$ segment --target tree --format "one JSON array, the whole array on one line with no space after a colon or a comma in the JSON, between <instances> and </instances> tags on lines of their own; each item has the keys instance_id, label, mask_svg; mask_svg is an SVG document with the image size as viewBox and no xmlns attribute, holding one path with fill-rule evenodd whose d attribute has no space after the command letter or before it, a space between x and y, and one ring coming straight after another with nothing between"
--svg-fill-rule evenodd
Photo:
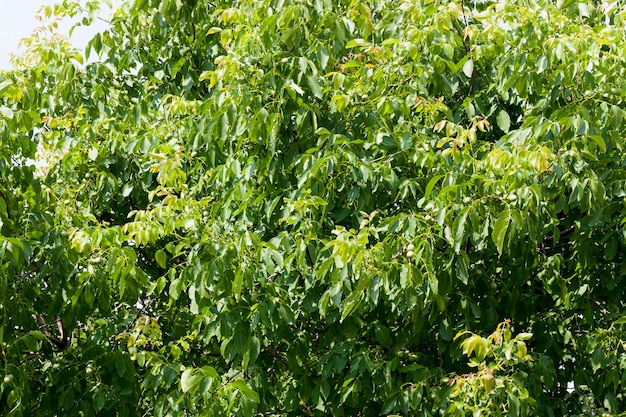
<instances>
[{"instance_id":1,"label":"tree","mask_svg":"<svg viewBox=\"0 0 626 417\"><path fill-rule=\"evenodd\" d=\"M52 21L28 40L26 54L15 60L15 69L0 74L0 362L4 375L0 393L3 415L392 416L548 416L625 415L626 363L624 298L626 206L624 10L620 3L575 1L463 2L415 0L252 0L240 2L182 0L138 0L124 4L113 13L109 30L95 36L84 55L54 33L54 17L81 16L86 25L99 13L98 0L82 5L69 0L41 11ZM47 163L36 168L37 155L47 154Z\"/></svg>"}]
</instances>

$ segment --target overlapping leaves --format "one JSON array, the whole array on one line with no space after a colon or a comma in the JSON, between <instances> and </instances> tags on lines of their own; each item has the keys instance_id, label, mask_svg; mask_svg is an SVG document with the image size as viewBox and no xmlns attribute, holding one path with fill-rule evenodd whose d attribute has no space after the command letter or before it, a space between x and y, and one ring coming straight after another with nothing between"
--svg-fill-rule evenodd
<instances>
[{"instance_id":1,"label":"overlapping leaves","mask_svg":"<svg viewBox=\"0 0 626 417\"><path fill-rule=\"evenodd\" d=\"M88 64L64 42L34 38L16 70L0 78L2 142L0 200L3 317L0 329L5 375L0 394L13 415L67 413L127 415L465 415L482 411L498 415L582 415L589 412L620 413L623 342L619 332L622 312L623 212L623 10L613 3L598 8L578 2L464 3L416 1L256 1L232 3L166 0L127 2L112 15L110 29L94 38L87 50ZM37 176L27 162L40 146L50 160ZM48 12L70 15L81 9L69 1ZM453 337L464 330L474 332L461 344ZM508 318L519 332L529 331L511 340ZM91 2L83 9L92 16L98 4ZM573 381L575 395L565 391Z\"/></svg>"}]
</instances>

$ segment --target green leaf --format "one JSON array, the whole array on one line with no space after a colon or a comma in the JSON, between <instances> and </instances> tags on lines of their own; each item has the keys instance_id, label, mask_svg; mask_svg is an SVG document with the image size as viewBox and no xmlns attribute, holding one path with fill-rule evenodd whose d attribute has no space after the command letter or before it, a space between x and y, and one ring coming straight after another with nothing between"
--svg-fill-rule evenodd
<instances>
[{"instance_id":1,"label":"green leaf","mask_svg":"<svg viewBox=\"0 0 626 417\"><path fill-rule=\"evenodd\" d=\"M453 246L455 253L459 253L461 245L466 240L465 227L467 218L470 208L465 208L458 217L454 220L453 227L453 238L454 236Z\"/></svg>"},{"instance_id":2,"label":"green leaf","mask_svg":"<svg viewBox=\"0 0 626 417\"><path fill-rule=\"evenodd\" d=\"M91 161L93 161L97 160L98 156L98 149L94 147L91 147L88 153L88 156Z\"/></svg>"},{"instance_id":3,"label":"green leaf","mask_svg":"<svg viewBox=\"0 0 626 417\"><path fill-rule=\"evenodd\" d=\"M13 110L5 106L0 106L0 115L1 115L8 119L12 119L14 116Z\"/></svg>"},{"instance_id":4,"label":"green leaf","mask_svg":"<svg viewBox=\"0 0 626 417\"><path fill-rule=\"evenodd\" d=\"M11 80L5 80L1 82L0 83L0 94L4 93L5 90L7 90L7 88L13 84Z\"/></svg>"},{"instance_id":5,"label":"green leaf","mask_svg":"<svg viewBox=\"0 0 626 417\"><path fill-rule=\"evenodd\" d=\"M169 293L173 300L177 300L180 296L182 289L183 284L182 279L178 278L171 282L169 289Z\"/></svg>"},{"instance_id":6,"label":"green leaf","mask_svg":"<svg viewBox=\"0 0 626 417\"><path fill-rule=\"evenodd\" d=\"M347 49L355 48L356 47L363 46L367 45L367 44L364 39L356 38L358 39L354 39L348 42L345 47Z\"/></svg>"},{"instance_id":7,"label":"green leaf","mask_svg":"<svg viewBox=\"0 0 626 417\"><path fill-rule=\"evenodd\" d=\"M316 97L321 99L322 97L322 88L315 77L311 76L307 76L307 82L311 90L315 96Z\"/></svg>"},{"instance_id":8,"label":"green leaf","mask_svg":"<svg viewBox=\"0 0 626 417\"><path fill-rule=\"evenodd\" d=\"M579 15L582 17L589 18L590 16L590 12L587 4L585 3L578 3L578 7Z\"/></svg>"},{"instance_id":9,"label":"green leaf","mask_svg":"<svg viewBox=\"0 0 626 417\"><path fill-rule=\"evenodd\" d=\"M348 95L342 94L336 94L331 100L331 104L336 110L336 111L340 113L343 112L346 107L349 103L350 99Z\"/></svg>"},{"instance_id":10,"label":"green leaf","mask_svg":"<svg viewBox=\"0 0 626 417\"><path fill-rule=\"evenodd\" d=\"M134 0L131 5L132 8L137 9L142 9L145 5L147 1L148 0Z\"/></svg>"},{"instance_id":11,"label":"green leaf","mask_svg":"<svg viewBox=\"0 0 626 417\"><path fill-rule=\"evenodd\" d=\"M40 331L30 331L29 334L35 338L37 340L45 340L48 338Z\"/></svg>"},{"instance_id":12,"label":"green leaf","mask_svg":"<svg viewBox=\"0 0 626 417\"><path fill-rule=\"evenodd\" d=\"M240 271L235 274L235 275L234 279L232 283L232 292L235 299L239 299L240 298L243 285L244 277L244 272Z\"/></svg>"},{"instance_id":13,"label":"green leaf","mask_svg":"<svg viewBox=\"0 0 626 417\"><path fill-rule=\"evenodd\" d=\"M456 276L463 284L467 285L469 278L469 274L467 262L463 254L456 257L455 265L456 267Z\"/></svg>"},{"instance_id":14,"label":"green leaf","mask_svg":"<svg viewBox=\"0 0 626 417\"><path fill-rule=\"evenodd\" d=\"M131 183L126 183L122 189L122 195L123 197L127 197L131 194L134 189L134 185Z\"/></svg>"},{"instance_id":15,"label":"green leaf","mask_svg":"<svg viewBox=\"0 0 626 417\"><path fill-rule=\"evenodd\" d=\"M157 263L162 269L166 269L167 263L167 256L163 250L160 249L155 252L155 259Z\"/></svg>"},{"instance_id":16,"label":"green leaf","mask_svg":"<svg viewBox=\"0 0 626 417\"><path fill-rule=\"evenodd\" d=\"M546 55L540 55L537 60L535 64L537 68L537 74L540 74L544 72L547 67L548 63L548 59L547 59Z\"/></svg>"},{"instance_id":17,"label":"green leaf","mask_svg":"<svg viewBox=\"0 0 626 417\"><path fill-rule=\"evenodd\" d=\"M495 222L493 228L492 235L492 239L497 249L499 255L503 254L504 245L505 239L510 222L511 219L509 206L507 206L501 213Z\"/></svg>"},{"instance_id":18,"label":"green leaf","mask_svg":"<svg viewBox=\"0 0 626 417\"><path fill-rule=\"evenodd\" d=\"M205 366L201 368L201 370L204 376L211 378L214 380L218 380L221 378L220 377L217 371L213 367L209 366Z\"/></svg>"},{"instance_id":19,"label":"green leaf","mask_svg":"<svg viewBox=\"0 0 626 417\"><path fill-rule=\"evenodd\" d=\"M462 70L465 75L469 78L471 78L473 74L474 68L474 60L470 58L470 59L467 60L463 66Z\"/></svg>"},{"instance_id":20,"label":"green leaf","mask_svg":"<svg viewBox=\"0 0 626 417\"><path fill-rule=\"evenodd\" d=\"M498 126L503 132L508 133L510 129L510 125L511 123L510 118L507 112L503 110L501 110L498 114L496 119Z\"/></svg>"},{"instance_id":21,"label":"green leaf","mask_svg":"<svg viewBox=\"0 0 626 417\"><path fill-rule=\"evenodd\" d=\"M438 181L446 176L445 174L441 174L435 176L430 179L424 191L424 199L427 200L429 199L432 192L435 186Z\"/></svg>"},{"instance_id":22,"label":"green leaf","mask_svg":"<svg viewBox=\"0 0 626 417\"><path fill-rule=\"evenodd\" d=\"M533 337L533 333L527 333L523 332L518 334L517 334L515 338L517 340L523 341L524 340L528 340L532 338Z\"/></svg>"},{"instance_id":23,"label":"green leaf","mask_svg":"<svg viewBox=\"0 0 626 417\"><path fill-rule=\"evenodd\" d=\"M185 393L189 392L193 393L202 379L201 375L194 374L194 368L187 368L181 376L180 380L181 386L181 390Z\"/></svg>"},{"instance_id":24,"label":"green leaf","mask_svg":"<svg viewBox=\"0 0 626 417\"><path fill-rule=\"evenodd\" d=\"M387 347L391 346L393 342L390 330L386 326L379 324L374 325L375 331L375 335L376 339L382 346Z\"/></svg>"},{"instance_id":25,"label":"green leaf","mask_svg":"<svg viewBox=\"0 0 626 417\"><path fill-rule=\"evenodd\" d=\"M244 380L240 379L235 379L230 385L240 391L243 396L247 398L253 402L258 404L260 402L260 398L258 394L246 384Z\"/></svg>"},{"instance_id":26,"label":"green leaf","mask_svg":"<svg viewBox=\"0 0 626 417\"><path fill-rule=\"evenodd\" d=\"M602 349L600 348L596 348L598 349L595 349L591 357L591 361L592 369L593 373L595 373L603 366L604 362L604 353Z\"/></svg>"},{"instance_id":27,"label":"green leaf","mask_svg":"<svg viewBox=\"0 0 626 417\"><path fill-rule=\"evenodd\" d=\"M295 92L299 95L304 95L304 90L296 84L291 80L285 84L286 87Z\"/></svg>"},{"instance_id":28,"label":"green leaf","mask_svg":"<svg viewBox=\"0 0 626 417\"><path fill-rule=\"evenodd\" d=\"M578 128L576 132L576 136L579 136L584 135L588 132L589 128L589 125L587 121L585 120L583 120L578 127Z\"/></svg>"}]
</instances>

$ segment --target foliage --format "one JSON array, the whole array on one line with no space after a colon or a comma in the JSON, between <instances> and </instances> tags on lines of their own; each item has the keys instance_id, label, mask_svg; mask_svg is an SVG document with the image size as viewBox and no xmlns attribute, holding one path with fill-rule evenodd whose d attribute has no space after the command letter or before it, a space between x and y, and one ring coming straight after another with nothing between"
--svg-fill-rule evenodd
<instances>
[{"instance_id":1,"label":"foliage","mask_svg":"<svg viewBox=\"0 0 626 417\"><path fill-rule=\"evenodd\" d=\"M0 363L4 377L0 390L2 415L394 416L548 416L621 415L625 414L626 355L624 303L626 197L624 11L620 3L526 0L520 2L397 0L250 0L239 2L180 0L136 0L122 5L112 15L110 29L94 37L84 55L54 32L54 16L83 16L86 25L98 15L98 0L82 5L69 1L41 10L52 21L26 41L27 53L15 60L15 69L0 74ZM38 169L32 162L44 154L48 162Z\"/></svg>"}]
</instances>

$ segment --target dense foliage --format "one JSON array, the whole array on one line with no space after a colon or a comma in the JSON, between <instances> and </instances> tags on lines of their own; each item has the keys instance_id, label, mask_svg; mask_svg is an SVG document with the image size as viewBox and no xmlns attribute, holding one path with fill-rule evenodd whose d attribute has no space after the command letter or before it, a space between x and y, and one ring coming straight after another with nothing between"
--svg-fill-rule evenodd
<instances>
[{"instance_id":1,"label":"dense foliage","mask_svg":"<svg viewBox=\"0 0 626 417\"><path fill-rule=\"evenodd\" d=\"M626 269L626 102L626 10L618 3L562 0L485 1L371 0L137 0L123 5L112 14L110 29L94 37L84 55L55 33L55 16L82 16L85 25L98 15L98 1L81 5L70 1L41 10L49 22L26 41L26 53L15 60L15 70L0 73L0 374L1 415L168 416L581 416L626 414L626 354L624 290Z\"/></svg>"}]
</instances>

